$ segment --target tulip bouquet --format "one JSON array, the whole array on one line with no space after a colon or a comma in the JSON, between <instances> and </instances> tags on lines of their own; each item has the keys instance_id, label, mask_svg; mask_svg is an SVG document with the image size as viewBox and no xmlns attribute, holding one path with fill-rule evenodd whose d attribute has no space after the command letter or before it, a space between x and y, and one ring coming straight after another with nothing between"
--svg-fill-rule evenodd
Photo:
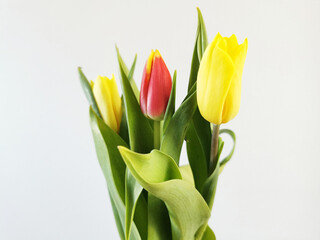
<instances>
[{"instance_id":1,"label":"tulip bouquet","mask_svg":"<svg viewBox=\"0 0 320 240\"><path fill-rule=\"evenodd\" d=\"M140 91L133 80L136 56L130 69L126 65L117 49L122 93L120 97L114 76L110 79L106 77L98 76L95 82L89 82L80 68L78 69L82 86L90 105L90 122L98 159L107 182L108 190L116 224L121 239L132 240L189 240L198 239L207 240L216 239L214 233L208 225L219 176L233 154L236 138L234 132L228 129L220 129L220 125L229 121L235 117L239 110L242 73L247 51L247 39L239 45L235 36L223 37L218 33L212 42L208 45L205 25L200 11L198 8L198 25L193 53L188 89L186 96L179 107L175 108L176 82L177 75L175 71L172 78L164 61L158 50L152 51L145 64ZM234 144L231 151L224 159L220 159L224 144L220 134L230 134ZM179 165L182 146L185 140L189 165Z\"/></svg>"}]
</instances>

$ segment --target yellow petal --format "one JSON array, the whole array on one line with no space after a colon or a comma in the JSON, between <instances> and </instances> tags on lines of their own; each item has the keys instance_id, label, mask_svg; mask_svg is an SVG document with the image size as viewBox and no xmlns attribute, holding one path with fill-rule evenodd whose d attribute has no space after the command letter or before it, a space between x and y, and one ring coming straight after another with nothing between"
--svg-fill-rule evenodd
<instances>
[{"instance_id":1,"label":"yellow petal","mask_svg":"<svg viewBox=\"0 0 320 240\"><path fill-rule=\"evenodd\" d=\"M118 130L118 126L114 111L113 109L112 100L110 89L108 81L111 81L106 78L107 77L98 76L95 82L93 89L94 96L103 119L107 125L115 131L117 132Z\"/></svg>"},{"instance_id":2,"label":"yellow petal","mask_svg":"<svg viewBox=\"0 0 320 240\"><path fill-rule=\"evenodd\" d=\"M234 72L234 65L229 55L223 50L220 48L225 48L225 44L224 39L220 39L216 44L214 48L212 46L215 41L208 47L201 61L198 73L197 88L197 99L200 112L205 119L210 122L217 124L222 124L222 116L224 103L229 90Z\"/></svg>"},{"instance_id":3,"label":"yellow petal","mask_svg":"<svg viewBox=\"0 0 320 240\"><path fill-rule=\"evenodd\" d=\"M111 94L112 101L113 107L113 109L117 123L118 128L119 130L122 116L121 99L119 94L118 89L114 75L112 75L112 77L109 81L108 79L109 85L109 86Z\"/></svg>"},{"instance_id":4,"label":"yellow petal","mask_svg":"<svg viewBox=\"0 0 320 240\"><path fill-rule=\"evenodd\" d=\"M203 98L205 98L205 96L204 96L207 86L207 84L209 80L208 78L209 72L211 68L212 54L215 48L217 43L222 39L222 36L218 33L214 39L211 43L206 49L205 53L203 55L199 68L197 80L197 92L198 106L200 100L203 105Z\"/></svg>"},{"instance_id":5,"label":"yellow petal","mask_svg":"<svg viewBox=\"0 0 320 240\"><path fill-rule=\"evenodd\" d=\"M222 123L226 123L233 119L237 114L239 110L240 106L241 92L241 79L238 74L235 71L231 79L231 84L227 95L223 106L222 121Z\"/></svg>"},{"instance_id":6,"label":"yellow petal","mask_svg":"<svg viewBox=\"0 0 320 240\"><path fill-rule=\"evenodd\" d=\"M234 62L235 68L235 72L232 78L232 83L231 83L229 91L224 104L223 114L223 118L222 123L225 123L231 120L238 114L240 106L241 94L241 88L242 74L245 60L247 52L247 39L245 39L244 43L238 46L237 47L237 55L235 58Z\"/></svg>"}]
</instances>

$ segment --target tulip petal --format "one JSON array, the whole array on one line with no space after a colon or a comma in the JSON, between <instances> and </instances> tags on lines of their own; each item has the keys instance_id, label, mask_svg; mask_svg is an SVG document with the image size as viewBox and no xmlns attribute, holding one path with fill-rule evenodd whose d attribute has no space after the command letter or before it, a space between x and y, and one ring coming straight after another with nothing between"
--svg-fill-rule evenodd
<instances>
[{"instance_id":1,"label":"tulip petal","mask_svg":"<svg viewBox=\"0 0 320 240\"><path fill-rule=\"evenodd\" d=\"M243 66L244 66L244 62L246 57L247 49L247 38L240 46L238 43L235 35L233 35L229 38L223 38L226 40L227 46L226 50L228 54L232 59L235 66L236 70L240 76L240 78L241 78Z\"/></svg>"},{"instance_id":2,"label":"tulip petal","mask_svg":"<svg viewBox=\"0 0 320 240\"><path fill-rule=\"evenodd\" d=\"M222 117L222 123L226 123L231 120L236 116L238 112L240 107L241 91L241 79L237 73L235 72L233 76L232 77L231 84L226 98L224 103Z\"/></svg>"},{"instance_id":3,"label":"tulip petal","mask_svg":"<svg viewBox=\"0 0 320 240\"><path fill-rule=\"evenodd\" d=\"M111 79L107 79L108 85L109 85L110 93L113 105L113 112L114 112L117 123L117 129L121 128L120 127L120 126L122 115L121 100L116 82L114 75L113 74Z\"/></svg>"},{"instance_id":4,"label":"tulip petal","mask_svg":"<svg viewBox=\"0 0 320 240\"><path fill-rule=\"evenodd\" d=\"M98 76L94 85L93 90L94 94L98 107L103 119L107 125L111 127L114 131L118 132L118 126L116 118L114 112L112 104L112 100L110 90L110 86L109 86L107 77Z\"/></svg>"},{"instance_id":5,"label":"tulip petal","mask_svg":"<svg viewBox=\"0 0 320 240\"><path fill-rule=\"evenodd\" d=\"M155 120L159 120L163 119L164 114L166 110L167 103L170 96L171 89L172 85L171 76L164 61L163 60L158 50L155 51L155 52L150 79L148 88L147 107L147 112L149 117Z\"/></svg>"},{"instance_id":6,"label":"tulip petal","mask_svg":"<svg viewBox=\"0 0 320 240\"><path fill-rule=\"evenodd\" d=\"M228 54L223 50L226 46L224 39L220 39L217 44L214 44L215 41L209 46L204 55L200 65L198 74L197 91L197 98L200 112L205 119L210 122L217 124L221 124L222 120L222 115L224 103L230 87L232 78L234 74L235 69L232 60ZM216 45L218 46L211 46Z\"/></svg>"},{"instance_id":7,"label":"tulip petal","mask_svg":"<svg viewBox=\"0 0 320 240\"><path fill-rule=\"evenodd\" d=\"M242 74L245 60L247 51L247 40L245 40L243 44L239 45L237 48L237 55L236 59L234 63L235 67L235 72L232 78L232 80L229 91L224 104L223 110L222 123L225 123L231 120L238 114L240 106L241 96L241 86Z\"/></svg>"}]
</instances>

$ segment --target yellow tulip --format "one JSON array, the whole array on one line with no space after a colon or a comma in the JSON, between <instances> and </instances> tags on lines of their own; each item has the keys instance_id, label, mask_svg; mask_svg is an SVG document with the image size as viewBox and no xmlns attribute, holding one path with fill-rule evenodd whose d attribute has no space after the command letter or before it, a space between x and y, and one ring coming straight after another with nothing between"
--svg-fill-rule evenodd
<instances>
[{"instance_id":1,"label":"yellow tulip","mask_svg":"<svg viewBox=\"0 0 320 240\"><path fill-rule=\"evenodd\" d=\"M223 37L218 33L210 45L206 49L200 64L197 79L197 100L200 112L206 120L217 125L228 122L236 116L240 108L241 86L242 73L247 52L247 38L243 43L239 45L235 34L228 38L227 37Z\"/></svg>"},{"instance_id":2,"label":"yellow tulip","mask_svg":"<svg viewBox=\"0 0 320 240\"><path fill-rule=\"evenodd\" d=\"M95 82L91 82L92 87L94 96L99 109L101 115L105 123L116 132L118 132L120 128L121 118L122 117L121 100L118 90L114 76L113 74L111 79L103 76L98 76Z\"/></svg>"}]
</instances>

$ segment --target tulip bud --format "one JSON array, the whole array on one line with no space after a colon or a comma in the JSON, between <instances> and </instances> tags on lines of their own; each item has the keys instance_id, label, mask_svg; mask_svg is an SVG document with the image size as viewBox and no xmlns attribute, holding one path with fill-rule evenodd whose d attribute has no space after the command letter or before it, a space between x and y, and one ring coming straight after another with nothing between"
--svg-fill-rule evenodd
<instances>
[{"instance_id":1,"label":"tulip bud","mask_svg":"<svg viewBox=\"0 0 320 240\"><path fill-rule=\"evenodd\" d=\"M228 122L236 116L240 108L241 84L242 74L247 52L247 38L242 44L238 44L236 36L233 35L229 38L223 37L218 33L213 41L206 49L200 64L197 79L197 101L200 112L206 120L217 125Z\"/></svg>"},{"instance_id":2,"label":"tulip bud","mask_svg":"<svg viewBox=\"0 0 320 240\"><path fill-rule=\"evenodd\" d=\"M103 76L98 76L95 82L91 82L92 87L94 96L99 109L101 115L105 123L116 132L118 132L120 128L121 119L122 115L121 103L121 99L119 95L117 85L113 74L111 80Z\"/></svg>"},{"instance_id":3,"label":"tulip bud","mask_svg":"<svg viewBox=\"0 0 320 240\"><path fill-rule=\"evenodd\" d=\"M171 91L172 86L172 82L170 73L158 50L154 51L152 50L151 54L150 54L145 66L142 79L140 95L140 106L142 111L144 115L154 120L162 120L164 116Z\"/></svg>"}]
</instances>

